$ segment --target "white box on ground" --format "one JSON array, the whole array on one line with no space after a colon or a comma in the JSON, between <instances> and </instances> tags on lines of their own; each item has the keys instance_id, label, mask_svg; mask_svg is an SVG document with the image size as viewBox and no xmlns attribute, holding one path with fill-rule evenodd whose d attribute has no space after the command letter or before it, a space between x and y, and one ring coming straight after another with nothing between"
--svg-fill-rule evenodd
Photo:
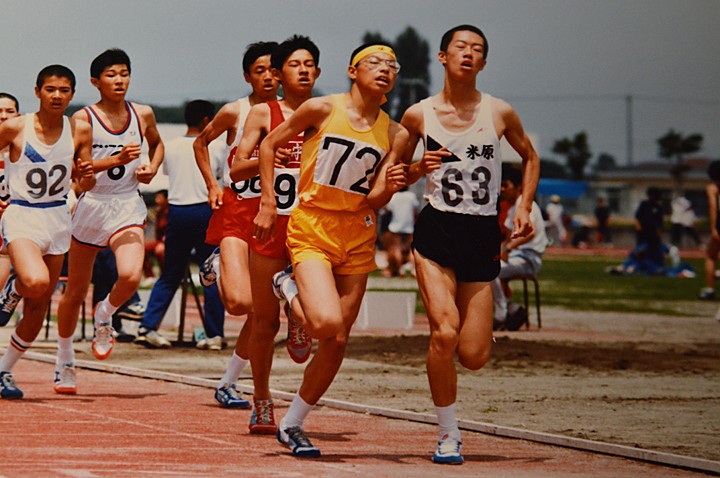
<instances>
[{"instance_id":1,"label":"white box on ground","mask_svg":"<svg viewBox=\"0 0 720 478\"><path fill-rule=\"evenodd\" d=\"M182 288L178 287L160 325L164 325L178 328L180 319L181 300L182 294ZM151 290L152 289L139 289L138 292L143 303L147 306Z\"/></svg>"},{"instance_id":2,"label":"white box on ground","mask_svg":"<svg viewBox=\"0 0 720 478\"><path fill-rule=\"evenodd\" d=\"M415 292L393 291L366 291L355 326L361 329L373 329L408 330L413 328L417 297Z\"/></svg>"}]
</instances>

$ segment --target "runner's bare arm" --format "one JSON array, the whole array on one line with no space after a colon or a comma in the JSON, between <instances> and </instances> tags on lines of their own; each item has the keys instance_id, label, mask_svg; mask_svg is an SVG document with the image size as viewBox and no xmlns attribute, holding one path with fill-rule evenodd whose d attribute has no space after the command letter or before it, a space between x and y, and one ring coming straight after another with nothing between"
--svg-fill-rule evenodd
<instances>
[{"instance_id":1,"label":"runner's bare arm","mask_svg":"<svg viewBox=\"0 0 720 478\"><path fill-rule=\"evenodd\" d=\"M259 167L261 189L262 193L259 213L254 220L256 237L263 242L273 236L277 212L277 207L274 190L274 172L275 154L278 149L289 142L292 138L303 132L306 140L314 134L324 123L332 111L332 99L328 97L311 98L302 104L293 115L271 132L260 144Z\"/></svg>"},{"instance_id":2,"label":"runner's bare arm","mask_svg":"<svg viewBox=\"0 0 720 478\"><path fill-rule=\"evenodd\" d=\"M232 144L237 133L237 125L240 108L236 101L224 105L196 139L193 144L193 148L197 165L205 181L208 191L208 203L214 210L222 206L223 188L218 182L212 169L208 147L210 143L223 133L227 133L227 144Z\"/></svg>"},{"instance_id":3,"label":"runner's bare arm","mask_svg":"<svg viewBox=\"0 0 720 478\"><path fill-rule=\"evenodd\" d=\"M77 185L81 191L88 191L94 187L96 180L93 169L92 154L92 130L88 123L71 118L71 125L73 132L73 137L75 146L74 163L74 176Z\"/></svg>"},{"instance_id":4,"label":"runner's bare arm","mask_svg":"<svg viewBox=\"0 0 720 478\"><path fill-rule=\"evenodd\" d=\"M265 103L260 103L253 106L248 114L240 141L231 165L230 176L234 182L253 178L259 174L258 158L252 158L252 153L267 133L270 122L270 111L269 106Z\"/></svg>"},{"instance_id":5,"label":"runner's bare arm","mask_svg":"<svg viewBox=\"0 0 720 478\"><path fill-rule=\"evenodd\" d=\"M408 166L405 161L408 159L405 153L409 137L408 131L401 125L395 122L391 122L390 127L390 136L391 148L376 173L374 183L367 197L368 204L372 209L377 210L386 205L390 200L393 194L407 185L407 172Z\"/></svg>"},{"instance_id":6,"label":"runner's bare arm","mask_svg":"<svg viewBox=\"0 0 720 478\"><path fill-rule=\"evenodd\" d=\"M153 111L151 107L144 105L135 105L143 127L143 134L148 145L150 163L141 165L135 172L138 179L141 183L148 184L156 174L164 158L164 146L159 133Z\"/></svg>"},{"instance_id":7,"label":"runner's bare arm","mask_svg":"<svg viewBox=\"0 0 720 478\"><path fill-rule=\"evenodd\" d=\"M522 157L523 175L523 187L522 202L518 205L514 218L513 232L511 238L523 237L533 232L533 226L530 217L530 213L538 185L540 170L540 163L539 158L528 136L525 132L519 117L513 108L504 101L496 98L492 110L500 116L496 120L496 129L504 135L510 145ZM498 121L501 127L497 127Z\"/></svg>"}]
</instances>

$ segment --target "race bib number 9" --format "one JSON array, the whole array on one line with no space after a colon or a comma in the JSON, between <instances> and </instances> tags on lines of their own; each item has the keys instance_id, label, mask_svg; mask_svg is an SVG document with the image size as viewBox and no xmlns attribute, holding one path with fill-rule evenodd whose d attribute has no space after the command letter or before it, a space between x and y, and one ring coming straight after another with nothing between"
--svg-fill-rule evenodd
<instances>
[{"instance_id":1,"label":"race bib number 9","mask_svg":"<svg viewBox=\"0 0 720 478\"><path fill-rule=\"evenodd\" d=\"M386 152L375 145L358 141L354 139L335 135L325 135L322 139L317 158L314 175L314 182L320 184L336 188L346 192L367 195L370 191L370 186L377 168Z\"/></svg>"},{"instance_id":2,"label":"race bib number 9","mask_svg":"<svg viewBox=\"0 0 720 478\"><path fill-rule=\"evenodd\" d=\"M275 168L275 174L274 189L276 198L277 208L278 215L289 215L298 203L297 185L299 181L300 169L296 168Z\"/></svg>"}]
</instances>

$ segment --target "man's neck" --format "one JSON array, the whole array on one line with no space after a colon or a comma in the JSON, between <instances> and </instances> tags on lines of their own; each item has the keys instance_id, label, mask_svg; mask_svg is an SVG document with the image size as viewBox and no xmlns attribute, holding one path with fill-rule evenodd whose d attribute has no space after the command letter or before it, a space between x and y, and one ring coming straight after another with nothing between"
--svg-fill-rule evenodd
<instances>
[{"instance_id":1,"label":"man's neck","mask_svg":"<svg viewBox=\"0 0 720 478\"><path fill-rule=\"evenodd\" d=\"M185 134L186 137L195 137L199 136L202 131L202 128L194 127L188 127L188 128Z\"/></svg>"},{"instance_id":2,"label":"man's neck","mask_svg":"<svg viewBox=\"0 0 720 478\"><path fill-rule=\"evenodd\" d=\"M450 78L446 76L443 90L442 90L441 95L444 101L454 104L459 104L479 101L481 95L480 91L476 88L474 81L470 82L461 82Z\"/></svg>"},{"instance_id":3,"label":"man's neck","mask_svg":"<svg viewBox=\"0 0 720 478\"><path fill-rule=\"evenodd\" d=\"M126 111L126 103L124 99L117 101L111 100L107 98L101 98L101 100L94 105L109 115L123 115Z\"/></svg>"},{"instance_id":4,"label":"man's neck","mask_svg":"<svg viewBox=\"0 0 720 478\"><path fill-rule=\"evenodd\" d=\"M294 111L303 103L312 97L312 93L305 94L301 95L296 95L288 92L284 92L286 93L281 102L284 105L290 110Z\"/></svg>"},{"instance_id":5,"label":"man's neck","mask_svg":"<svg viewBox=\"0 0 720 478\"><path fill-rule=\"evenodd\" d=\"M349 93L350 102L357 115L372 125L377 117L381 106L385 100L384 96L371 95L357 87L354 83Z\"/></svg>"},{"instance_id":6,"label":"man's neck","mask_svg":"<svg viewBox=\"0 0 720 478\"><path fill-rule=\"evenodd\" d=\"M252 107L257 104L269 102L277 99L277 95L270 95L266 96L257 94L258 93L252 92L248 97L249 102Z\"/></svg>"}]
</instances>

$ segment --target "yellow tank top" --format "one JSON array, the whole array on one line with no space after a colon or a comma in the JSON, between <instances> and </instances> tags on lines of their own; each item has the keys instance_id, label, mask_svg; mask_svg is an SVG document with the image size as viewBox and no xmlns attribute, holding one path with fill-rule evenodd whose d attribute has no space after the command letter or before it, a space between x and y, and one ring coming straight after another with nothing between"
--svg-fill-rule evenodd
<instances>
[{"instance_id":1,"label":"yellow tank top","mask_svg":"<svg viewBox=\"0 0 720 478\"><path fill-rule=\"evenodd\" d=\"M333 109L327 122L312 138L306 140L303 146L299 187L300 205L320 208L328 210L354 212L368 209L367 197L376 172L381 161L390 149L389 138L389 128L390 120L387 114L381 110L372 128L365 130L358 130L351 125L348 117L345 94L332 95Z\"/></svg>"}]
</instances>

